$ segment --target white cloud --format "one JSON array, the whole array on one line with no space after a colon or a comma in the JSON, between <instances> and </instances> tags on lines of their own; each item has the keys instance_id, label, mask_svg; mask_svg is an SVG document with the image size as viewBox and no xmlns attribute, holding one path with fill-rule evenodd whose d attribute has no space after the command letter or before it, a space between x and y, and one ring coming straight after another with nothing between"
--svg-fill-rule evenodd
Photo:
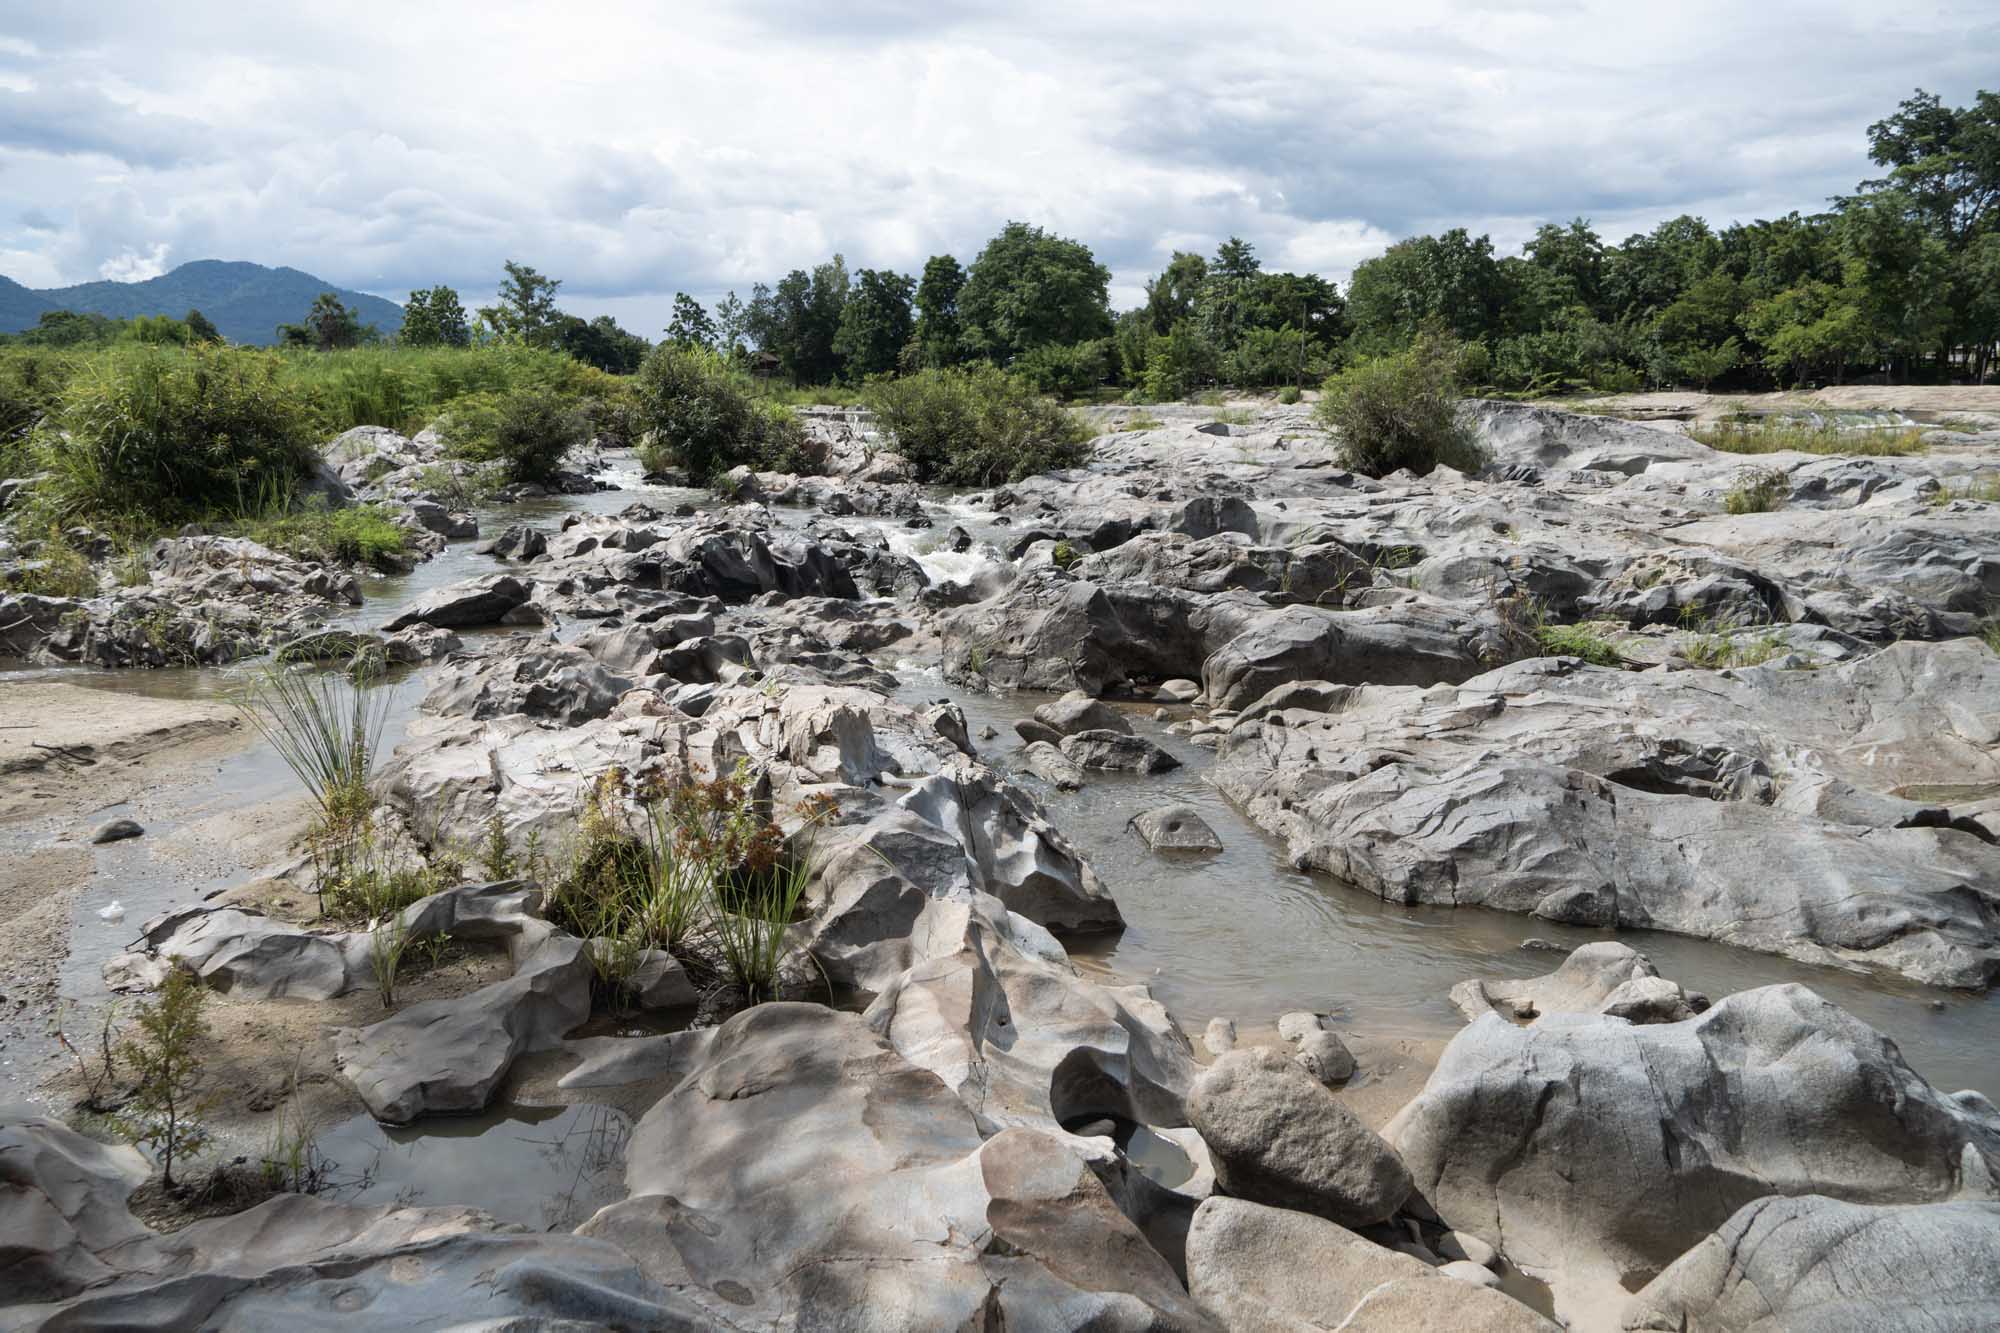
<instances>
[{"instance_id":1,"label":"white cloud","mask_svg":"<svg viewBox=\"0 0 2000 1333\"><path fill-rule=\"evenodd\" d=\"M172 246L166 242L155 242L143 255L128 246L99 266L98 277L117 282L134 282L143 281L159 276L168 270L167 258Z\"/></svg>"},{"instance_id":2,"label":"white cloud","mask_svg":"<svg viewBox=\"0 0 2000 1333\"><path fill-rule=\"evenodd\" d=\"M0 69L0 270L37 285L143 272L154 254L288 263L341 284L395 296L443 280L484 301L508 257L563 278L566 305L657 332L676 289L711 299L843 252L850 266L917 270L932 252L970 257L1010 217L1087 240L1114 274L1113 298L1128 303L1175 248L1206 251L1231 233L1254 241L1267 262L1340 276L1398 236L1459 224L1489 231L1507 253L1542 220L1592 216L1611 240L1686 210L1719 221L1816 207L1867 174L1864 129L1919 84L1961 103L1990 75L2000 32L1982 0L1946 0L1890 17L1863 0L1688 1L1674 5L1418 0L1382 7L1151 0L1141 3L932 6L881 0L834 8L777 2L708 6L362 3L327 11L188 0L178 5L40 6L11 17Z\"/></svg>"}]
</instances>

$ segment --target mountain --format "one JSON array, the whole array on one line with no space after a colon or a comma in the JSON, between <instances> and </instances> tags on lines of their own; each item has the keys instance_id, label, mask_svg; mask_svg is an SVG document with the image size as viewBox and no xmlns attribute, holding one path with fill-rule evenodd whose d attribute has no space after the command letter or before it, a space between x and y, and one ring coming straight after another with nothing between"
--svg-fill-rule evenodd
<instances>
[{"instance_id":1,"label":"mountain","mask_svg":"<svg viewBox=\"0 0 2000 1333\"><path fill-rule=\"evenodd\" d=\"M184 264L161 276L140 282L97 281L69 287L35 290L0 276L0 332L16 332L32 326L43 309L66 309L118 318L163 314L179 318L191 308L200 309L227 338L240 343L272 344L278 324L299 322L322 291L333 291L365 324L375 324L386 337L401 327L402 309L391 301L347 289L292 268L272 268L250 262L203 260Z\"/></svg>"},{"instance_id":2,"label":"mountain","mask_svg":"<svg viewBox=\"0 0 2000 1333\"><path fill-rule=\"evenodd\" d=\"M0 332L9 332L33 326L43 312L55 308L38 293L9 278L0 275Z\"/></svg>"}]
</instances>

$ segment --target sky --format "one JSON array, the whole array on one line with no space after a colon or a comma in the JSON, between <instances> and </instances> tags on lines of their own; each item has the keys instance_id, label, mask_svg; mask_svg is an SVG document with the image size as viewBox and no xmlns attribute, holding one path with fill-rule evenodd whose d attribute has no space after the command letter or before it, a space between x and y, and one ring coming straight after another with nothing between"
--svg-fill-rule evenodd
<instances>
[{"instance_id":1,"label":"sky","mask_svg":"<svg viewBox=\"0 0 2000 1333\"><path fill-rule=\"evenodd\" d=\"M32 287L145 278L195 258L254 259L399 300L412 288L448 282L473 303L489 299L509 258L562 279L561 305L657 337L678 289L708 301L827 259L916 273L932 253L971 257L1010 218L1086 241L1113 273L1113 305L1130 306L1176 248L1208 252L1232 233L1252 241L1265 264L1346 279L1354 266L1404 236L1464 225L1513 254L1540 222L1586 216L1611 241L1688 211L1719 223L1818 209L1868 175L1865 129L1920 85L1958 106L2000 83L2000 9L1989 0L1617 3L1411 0L1394 3L925 3L920 0L527 5L498 0L321 6L212 3L63 5L0 0L0 272Z\"/></svg>"}]
</instances>

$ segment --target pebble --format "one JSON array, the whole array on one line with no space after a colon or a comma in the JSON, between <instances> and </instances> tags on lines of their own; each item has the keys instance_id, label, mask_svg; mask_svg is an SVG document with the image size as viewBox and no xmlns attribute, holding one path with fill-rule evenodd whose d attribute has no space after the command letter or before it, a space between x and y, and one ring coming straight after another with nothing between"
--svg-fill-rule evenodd
<instances>
[{"instance_id":1,"label":"pebble","mask_svg":"<svg viewBox=\"0 0 2000 1333\"><path fill-rule=\"evenodd\" d=\"M1233 1020L1223 1017L1212 1018L1206 1028L1203 1037L1204 1043L1212 1054L1219 1056L1234 1048L1237 1040L1237 1031Z\"/></svg>"},{"instance_id":2,"label":"pebble","mask_svg":"<svg viewBox=\"0 0 2000 1333\"><path fill-rule=\"evenodd\" d=\"M1442 1264L1438 1269L1439 1274L1476 1285L1497 1288L1500 1280L1492 1271L1481 1265L1463 1260L1458 1260Z\"/></svg>"}]
</instances>

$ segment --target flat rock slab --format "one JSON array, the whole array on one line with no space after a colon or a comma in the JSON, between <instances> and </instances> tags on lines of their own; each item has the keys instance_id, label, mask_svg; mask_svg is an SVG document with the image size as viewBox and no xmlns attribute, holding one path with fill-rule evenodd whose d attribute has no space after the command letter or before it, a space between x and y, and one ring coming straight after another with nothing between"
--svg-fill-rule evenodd
<instances>
[{"instance_id":1,"label":"flat rock slab","mask_svg":"<svg viewBox=\"0 0 2000 1333\"><path fill-rule=\"evenodd\" d=\"M1177 804L1157 808L1134 816L1129 825L1148 846L1157 851L1209 852L1222 850L1223 845L1218 835L1191 805Z\"/></svg>"}]
</instances>

